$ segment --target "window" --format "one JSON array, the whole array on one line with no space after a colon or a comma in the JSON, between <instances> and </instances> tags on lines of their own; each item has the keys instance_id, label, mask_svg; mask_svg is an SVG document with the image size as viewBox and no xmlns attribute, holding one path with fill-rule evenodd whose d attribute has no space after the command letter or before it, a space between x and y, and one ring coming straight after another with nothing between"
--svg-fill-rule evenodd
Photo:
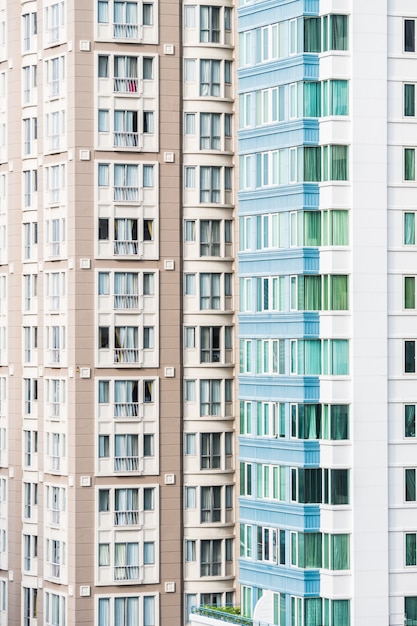
<instances>
[{"instance_id":1,"label":"window","mask_svg":"<svg viewBox=\"0 0 417 626\"><path fill-rule=\"evenodd\" d=\"M240 496L252 496L252 463L240 462Z\"/></svg>"},{"instance_id":2,"label":"window","mask_svg":"<svg viewBox=\"0 0 417 626\"><path fill-rule=\"evenodd\" d=\"M47 626L65 626L66 622L66 598L62 596L46 591L45 592L45 603L44 607L45 615L45 621Z\"/></svg>"},{"instance_id":3,"label":"window","mask_svg":"<svg viewBox=\"0 0 417 626\"><path fill-rule=\"evenodd\" d=\"M416 51L416 45L415 36L416 38L415 19L404 19L404 52L412 52L412 53Z\"/></svg>"},{"instance_id":4,"label":"window","mask_svg":"<svg viewBox=\"0 0 417 626\"><path fill-rule=\"evenodd\" d=\"M409 438L416 437L416 404L405 404L404 407L404 437Z\"/></svg>"},{"instance_id":5,"label":"window","mask_svg":"<svg viewBox=\"0 0 417 626\"><path fill-rule=\"evenodd\" d=\"M405 502L416 502L416 469L405 469Z\"/></svg>"},{"instance_id":6,"label":"window","mask_svg":"<svg viewBox=\"0 0 417 626\"><path fill-rule=\"evenodd\" d=\"M45 24L48 44L53 44L60 40L61 34L60 32L65 24L65 4L63 0L60 2L56 2L45 8Z\"/></svg>"},{"instance_id":7,"label":"window","mask_svg":"<svg viewBox=\"0 0 417 626\"><path fill-rule=\"evenodd\" d=\"M405 566L417 566L417 533L412 533L405 533Z\"/></svg>"},{"instance_id":8,"label":"window","mask_svg":"<svg viewBox=\"0 0 417 626\"><path fill-rule=\"evenodd\" d=\"M415 158L415 148L404 148L404 181L416 181Z\"/></svg>"},{"instance_id":9,"label":"window","mask_svg":"<svg viewBox=\"0 0 417 626\"><path fill-rule=\"evenodd\" d=\"M417 597L411 597L405 597L404 600L405 624L405 626L414 626L417 622Z\"/></svg>"},{"instance_id":10,"label":"window","mask_svg":"<svg viewBox=\"0 0 417 626\"><path fill-rule=\"evenodd\" d=\"M200 149L219 150L221 146L220 142L221 136L220 126L221 116L219 113L200 113Z\"/></svg>"},{"instance_id":11,"label":"window","mask_svg":"<svg viewBox=\"0 0 417 626\"><path fill-rule=\"evenodd\" d=\"M350 471L346 469L331 470L322 468L312 469L294 468L290 470L291 482L290 487L291 501L305 504L310 503L323 503L333 505L344 505L349 504L350 500L349 477Z\"/></svg>"},{"instance_id":12,"label":"window","mask_svg":"<svg viewBox=\"0 0 417 626\"><path fill-rule=\"evenodd\" d=\"M155 626L157 622L157 608L155 596L147 595L142 595L138 596L130 596L102 597L98 598L98 626L111 626L111 624L119 626L137 626L138 623L144 626Z\"/></svg>"},{"instance_id":13,"label":"window","mask_svg":"<svg viewBox=\"0 0 417 626\"><path fill-rule=\"evenodd\" d=\"M329 15L322 18L323 30L323 34L322 51L332 50L337 51L346 51L349 49L348 44L349 44L348 37L349 16L345 15Z\"/></svg>"},{"instance_id":14,"label":"window","mask_svg":"<svg viewBox=\"0 0 417 626\"><path fill-rule=\"evenodd\" d=\"M221 64L220 60L202 59L200 61L200 96L220 96L220 72Z\"/></svg>"},{"instance_id":15,"label":"window","mask_svg":"<svg viewBox=\"0 0 417 626\"><path fill-rule=\"evenodd\" d=\"M415 352L415 347L416 341L404 341L404 369L405 373L416 373Z\"/></svg>"},{"instance_id":16,"label":"window","mask_svg":"<svg viewBox=\"0 0 417 626\"><path fill-rule=\"evenodd\" d=\"M203 540L200 542L201 558L200 576L217 576L221 575L221 568L222 560L221 556L222 548L222 540Z\"/></svg>"},{"instance_id":17,"label":"window","mask_svg":"<svg viewBox=\"0 0 417 626\"><path fill-rule=\"evenodd\" d=\"M416 112L416 108L415 103L416 93L415 84L404 84L403 89L404 89L403 98L403 113L404 117L415 117Z\"/></svg>"},{"instance_id":18,"label":"window","mask_svg":"<svg viewBox=\"0 0 417 626\"><path fill-rule=\"evenodd\" d=\"M290 371L292 374L311 375L318 375L322 374L333 375L349 375L349 340L338 340L292 340L290 343Z\"/></svg>"},{"instance_id":19,"label":"window","mask_svg":"<svg viewBox=\"0 0 417 626\"><path fill-rule=\"evenodd\" d=\"M291 277L290 281L291 287L290 310L348 310L348 276L344 275L325 275L323 276L305 276Z\"/></svg>"},{"instance_id":20,"label":"window","mask_svg":"<svg viewBox=\"0 0 417 626\"><path fill-rule=\"evenodd\" d=\"M257 294L257 311L280 311L284 310L285 300L285 277L267 277L256 278Z\"/></svg>"},{"instance_id":21,"label":"window","mask_svg":"<svg viewBox=\"0 0 417 626\"><path fill-rule=\"evenodd\" d=\"M28 431L23 431L24 445L24 466L31 467L34 463L34 455L37 455L38 451L38 431Z\"/></svg>"},{"instance_id":22,"label":"window","mask_svg":"<svg viewBox=\"0 0 417 626\"><path fill-rule=\"evenodd\" d=\"M416 309L415 290L415 276L411 277L404 277L404 309Z\"/></svg>"},{"instance_id":23,"label":"window","mask_svg":"<svg viewBox=\"0 0 417 626\"><path fill-rule=\"evenodd\" d=\"M200 6L200 42L209 43L220 43L220 7L208 6Z\"/></svg>"},{"instance_id":24,"label":"window","mask_svg":"<svg viewBox=\"0 0 417 626\"><path fill-rule=\"evenodd\" d=\"M24 626L31 626L33 620L37 619L38 611L38 589L36 588L23 587L22 591L23 593L23 606ZM3 611L6 608L2 606Z\"/></svg>"},{"instance_id":25,"label":"window","mask_svg":"<svg viewBox=\"0 0 417 626\"><path fill-rule=\"evenodd\" d=\"M416 225L415 214L414 212L404 212L403 235L403 241L404 245L415 245L416 241L415 228Z\"/></svg>"},{"instance_id":26,"label":"window","mask_svg":"<svg viewBox=\"0 0 417 626\"><path fill-rule=\"evenodd\" d=\"M23 482L24 514L24 519L30 519L34 517L34 513L37 508L38 500L38 483L33 483Z\"/></svg>"},{"instance_id":27,"label":"window","mask_svg":"<svg viewBox=\"0 0 417 626\"><path fill-rule=\"evenodd\" d=\"M220 190L221 192L220 182L221 168L216 166L205 166L200 168L200 202L205 203L220 203Z\"/></svg>"},{"instance_id":28,"label":"window","mask_svg":"<svg viewBox=\"0 0 417 626\"><path fill-rule=\"evenodd\" d=\"M201 487L201 523L213 523L221 521L222 503L221 505L222 495L222 487Z\"/></svg>"}]
</instances>

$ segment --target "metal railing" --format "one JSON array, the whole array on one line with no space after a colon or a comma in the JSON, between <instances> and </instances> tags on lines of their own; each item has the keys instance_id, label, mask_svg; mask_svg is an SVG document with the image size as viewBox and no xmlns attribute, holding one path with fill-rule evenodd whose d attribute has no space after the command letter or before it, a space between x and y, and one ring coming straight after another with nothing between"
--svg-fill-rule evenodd
<instances>
[{"instance_id":1,"label":"metal railing","mask_svg":"<svg viewBox=\"0 0 417 626\"><path fill-rule=\"evenodd\" d=\"M194 614L208 617L212 619L216 619L223 622L237 625L238 626L270 626L270 623L262 622L237 614L233 612L233 607L215 607L207 605L201 605L191 607L191 613Z\"/></svg>"}]
</instances>

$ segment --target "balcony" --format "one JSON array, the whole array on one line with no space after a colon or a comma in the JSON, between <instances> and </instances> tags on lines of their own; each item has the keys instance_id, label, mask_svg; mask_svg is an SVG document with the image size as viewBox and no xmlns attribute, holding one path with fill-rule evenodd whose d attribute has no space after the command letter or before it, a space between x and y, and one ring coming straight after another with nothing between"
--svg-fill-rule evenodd
<instances>
[{"instance_id":1,"label":"balcony","mask_svg":"<svg viewBox=\"0 0 417 626\"><path fill-rule=\"evenodd\" d=\"M59 526L60 524L60 510L58 509L51 509L50 512L50 524L52 525Z\"/></svg>"},{"instance_id":2,"label":"balcony","mask_svg":"<svg viewBox=\"0 0 417 626\"><path fill-rule=\"evenodd\" d=\"M139 510L124 510L122 511L115 511L114 516L114 526L134 526L138 525L139 521Z\"/></svg>"},{"instance_id":3,"label":"balcony","mask_svg":"<svg viewBox=\"0 0 417 626\"><path fill-rule=\"evenodd\" d=\"M139 308L139 294L116 294L114 297L114 309L126 309L130 310Z\"/></svg>"},{"instance_id":4,"label":"balcony","mask_svg":"<svg viewBox=\"0 0 417 626\"><path fill-rule=\"evenodd\" d=\"M50 575L52 578L56 578L59 579L60 577L61 572L61 568L59 563L50 563Z\"/></svg>"},{"instance_id":5,"label":"balcony","mask_svg":"<svg viewBox=\"0 0 417 626\"><path fill-rule=\"evenodd\" d=\"M58 79L53 79L55 80L51 80L48 84L48 94L50 99L58 98L60 95L60 85L61 81Z\"/></svg>"},{"instance_id":6,"label":"balcony","mask_svg":"<svg viewBox=\"0 0 417 626\"><path fill-rule=\"evenodd\" d=\"M138 25L127 23L113 23L113 34L114 38L125 39L138 39Z\"/></svg>"},{"instance_id":7,"label":"balcony","mask_svg":"<svg viewBox=\"0 0 417 626\"><path fill-rule=\"evenodd\" d=\"M137 202L139 198L139 191L138 187L124 186L114 186L114 200L120 202Z\"/></svg>"},{"instance_id":8,"label":"balcony","mask_svg":"<svg viewBox=\"0 0 417 626\"><path fill-rule=\"evenodd\" d=\"M59 241L54 241L49 244L49 255L52 257L60 256L61 252L61 242Z\"/></svg>"},{"instance_id":9,"label":"balcony","mask_svg":"<svg viewBox=\"0 0 417 626\"><path fill-rule=\"evenodd\" d=\"M138 78L127 78L115 77L113 85L114 92L122 93L127 94L137 94L138 90L139 84Z\"/></svg>"},{"instance_id":10,"label":"balcony","mask_svg":"<svg viewBox=\"0 0 417 626\"><path fill-rule=\"evenodd\" d=\"M114 581L122 581L139 580L139 567L136 565L127 565L123 566L114 566Z\"/></svg>"},{"instance_id":11,"label":"balcony","mask_svg":"<svg viewBox=\"0 0 417 626\"><path fill-rule=\"evenodd\" d=\"M135 418L139 416L139 402L126 402L122 403L114 403L114 418Z\"/></svg>"},{"instance_id":12,"label":"balcony","mask_svg":"<svg viewBox=\"0 0 417 626\"><path fill-rule=\"evenodd\" d=\"M138 147L139 141L139 133L135 132L114 132L114 148L127 148Z\"/></svg>"},{"instance_id":13,"label":"balcony","mask_svg":"<svg viewBox=\"0 0 417 626\"><path fill-rule=\"evenodd\" d=\"M49 457L49 470L55 472L60 471L61 467L61 462L60 464L61 458L59 457L61 456L53 455Z\"/></svg>"},{"instance_id":14,"label":"balcony","mask_svg":"<svg viewBox=\"0 0 417 626\"><path fill-rule=\"evenodd\" d=\"M114 462L114 472L134 472L139 470L139 456L125 456L123 457L115 457Z\"/></svg>"},{"instance_id":15,"label":"balcony","mask_svg":"<svg viewBox=\"0 0 417 626\"><path fill-rule=\"evenodd\" d=\"M219 607L204 605L198 607L194 606L191 610L190 621L191 625L194 626L197 624L207 624L214 625L216 620L220 623L225 623L234 624L238 626L270 626L270 624L266 622L262 622L251 618L245 617L240 614L240 607ZM196 619L193 618L197 615Z\"/></svg>"},{"instance_id":16,"label":"balcony","mask_svg":"<svg viewBox=\"0 0 417 626\"><path fill-rule=\"evenodd\" d=\"M119 364L123 363L128 364L139 363L139 348L116 348L114 351L114 364Z\"/></svg>"},{"instance_id":17,"label":"balcony","mask_svg":"<svg viewBox=\"0 0 417 626\"><path fill-rule=\"evenodd\" d=\"M50 402L48 406L49 410L48 412L48 416L53 419L54 418L60 418L60 402Z\"/></svg>"},{"instance_id":18,"label":"balcony","mask_svg":"<svg viewBox=\"0 0 417 626\"><path fill-rule=\"evenodd\" d=\"M125 255L137 255L138 253L139 245L138 241L130 240L118 240L114 242L114 254L122 256ZM114 307L117 308L129 308L127 307Z\"/></svg>"},{"instance_id":19,"label":"balcony","mask_svg":"<svg viewBox=\"0 0 417 626\"><path fill-rule=\"evenodd\" d=\"M53 44L59 41L60 37L60 27L58 26L54 26L47 30L47 38L48 44Z\"/></svg>"}]
</instances>

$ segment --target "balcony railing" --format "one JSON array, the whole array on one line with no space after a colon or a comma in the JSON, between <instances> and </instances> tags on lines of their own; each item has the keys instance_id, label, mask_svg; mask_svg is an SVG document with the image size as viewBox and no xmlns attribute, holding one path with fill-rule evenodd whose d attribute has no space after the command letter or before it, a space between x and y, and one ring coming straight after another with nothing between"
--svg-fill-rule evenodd
<instances>
[{"instance_id":1,"label":"balcony railing","mask_svg":"<svg viewBox=\"0 0 417 626\"><path fill-rule=\"evenodd\" d=\"M139 294L117 294L114 298L114 309L139 309Z\"/></svg>"},{"instance_id":2,"label":"balcony railing","mask_svg":"<svg viewBox=\"0 0 417 626\"><path fill-rule=\"evenodd\" d=\"M126 148L137 147L139 142L139 134L136 132L121 132L117 131L119 132L114 132L114 147L116 148L121 147Z\"/></svg>"},{"instance_id":3,"label":"balcony railing","mask_svg":"<svg viewBox=\"0 0 417 626\"><path fill-rule=\"evenodd\" d=\"M59 525L60 523L60 510L58 509L52 509L50 512L50 523L55 525Z\"/></svg>"},{"instance_id":4,"label":"balcony railing","mask_svg":"<svg viewBox=\"0 0 417 626\"><path fill-rule=\"evenodd\" d=\"M57 42L59 39L60 34L60 30L59 26L55 26L48 29L47 33L47 37L48 41L49 44Z\"/></svg>"},{"instance_id":5,"label":"balcony railing","mask_svg":"<svg viewBox=\"0 0 417 626\"><path fill-rule=\"evenodd\" d=\"M54 79L49 82L49 97L52 98L58 97L60 94L60 82L62 82L58 79Z\"/></svg>"},{"instance_id":6,"label":"balcony railing","mask_svg":"<svg viewBox=\"0 0 417 626\"><path fill-rule=\"evenodd\" d=\"M139 363L139 349L135 348L116 348L114 351L114 364L121 363Z\"/></svg>"},{"instance_id":7,"label":"balcony railing","mask_svg":"<svg viewBox=\"0 0 417 626\"><path fill-rule=\"evenodd\" d=\"M139 195L139 191L138 187L126 186L114 186L114 201L131 202L137 202Z\"/></svg>"},{"instance_id":8,"label":"balcony railing","mask_svg":"<svg viewBox=\"0 0 417 626\"><path fill-rule=\"evenodd\" d=\"M127 565L125 566L114 566L114 580L116 581L137 580L139 577L139 566Z\"/></svg>"},{"instance_id":9,"label":"balcony railing","mask_svg":"<svg viewBox=\"0 0 417 626\"><path fill-rule=\"evenodd\" d=\"M139 467L139 457L135 456L125 457L115 457L114 462L114 472L129 472L138 471Z\"/></svg>"},{"instance_id":10,"label":"balcony railing","mask_svg":"<svg viewBox=\"0 0 417 626\"><path fill-rule=\"evenodd\" d=\"M138 417L139 413L139 403L135 402L126 402L122 403L114 403L114 418Z\"/></svg>"},{"instance_id":11,"label":"balcony railing","mask_svg":"<svg viewBox=\"0 0 417 626\"><path fill-rule=\"evenodd\" d=\"M239 626L270 626L270 624L266 622L256 620L240 615L240 607L217 607L205 605L193 606L190 613L203 616Z\"/></svg>"},{"instance_id":12,"label":"balcony railing","mask_svg":"<svg viewBox=\"0 0 417 626\"><path fill-rule=\"evenodd\" d=\"M115 511L114 516L114 526L125 526L138 525L139 519L139 510L125 510L123 511Z\"/></svg>"},{"instance_id":13,"label":"balcony railing","mask_svg":"<svg viewBox=\"0 0 417 626\"><path fill-rule=\"evenodd\" d=\"M50 349L50 362L54 363L55 364L59 364L61 361L61 350L58 348L53 348L55 349Z\"/></svg>"},{"instance_id":14,"label":"balcony railing","mask_svg":"<svg viewBox=\"0 0 417 626\"><path fill-rule=\"evenodd\" d=\"M60 564L58 563L51 563L50 572L51 577L56 578L60 578Z\"/></svg>"},{"instance_id":15,"label":"balcony railing","mask_svg":"<svg viewBox=\"0 0 417 626\"><path fill-rule=\"evenodd\" d=\"M113 26L113 35L115 38L134 39L138 39L138 26L133 24L121 23L115 23Z\"/></svg>"},{"instance_id":16,"label":"balcony railing","mask_svg":"<svg viewBox=\"0 0 417 626\"><path fill-rule=\"evenodd\" d=\"M138 92L138 78L126 78L114 77L114 92L132 93L135 94Z\"/></svg>"},{"instance_id":17,"label":"balcony railing","mask_svg":"<svg viewBox=\"0 0 417 626\"><path fill-rule=\"evenodd\" d=\"M49 404L49 417L54 418L59 418L60 416L60 402L52 402L50 403Z\"/></svg>"},{"instance_id":18,"label":"balcony railing","mask_svg":"<svg viewBox=\"0 0 417 626\"><path fill-rule=\"evenodd\" d=\"M138 241L134 241L130 240L124 241L118 240L114 242L114 255L138 255Z\"/></svg>"},{"instance_id":19,"label":"balcony railing","mask_svg":"<svg viewBox=\"0 0 417 626\"><path fill-rule=\"evenodd\" d=\"M54 455L49 457L49 466L51 471L59 471L61 463L60 464L61 459L60 456L59 456Z\"/></svg>"},{"instance_id":20,"label":"balcony railing","mask_svg":"<svg viewBox=\"0 0 417 626\"><path fill-rule=\"evenodd\" d=\"M58 241L54 241L49 244L49 250L50 256L59 256L61 252L61 243Z\"/></svg>"}]
</instances>

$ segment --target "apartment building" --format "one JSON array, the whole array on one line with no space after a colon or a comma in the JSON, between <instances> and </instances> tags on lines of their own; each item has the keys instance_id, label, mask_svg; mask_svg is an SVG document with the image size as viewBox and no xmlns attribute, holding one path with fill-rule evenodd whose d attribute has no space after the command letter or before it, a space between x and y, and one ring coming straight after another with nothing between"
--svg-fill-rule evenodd
<instances>
[{"instance_id":1,"label":"apartment building","mask_svg":"<svg viewBox=\"0 0 417 626\"><path fill-rule=\"evenodd\" d=\"M265 623L287 626L412 625L417 623L415 527L415 291L415 214L416 200L415 144L416 6L409 1L284 0L276 3L241 1L239 8L239 131L240 179L239 202L240 234L239 270L240 282L240 549L239 572L243 613Z\"/></svg>"},{"instance_id":2,"label":"apartment building","mask_svg":"<svg viewBox=\"0 0 417 626\"><path fill-rule=\"evenodd\" d=\"M232 6L188 6L184 32L181 3L171 1L107 0L1 0L0 13L0 624L25 626L87 624L99 626L153 626L184 623L184 604L234 602L234 381L234 286L233 179ZM183 78L182 40L188 68Z\"/></svg>"}]
</instances>

